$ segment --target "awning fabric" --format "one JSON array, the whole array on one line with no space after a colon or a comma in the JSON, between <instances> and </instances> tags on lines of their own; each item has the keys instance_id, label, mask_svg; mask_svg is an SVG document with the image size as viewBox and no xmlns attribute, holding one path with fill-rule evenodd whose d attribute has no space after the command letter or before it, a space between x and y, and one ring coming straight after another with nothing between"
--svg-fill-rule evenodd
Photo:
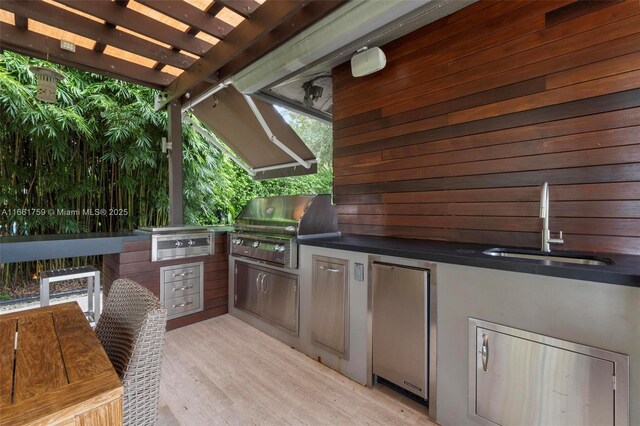
<instances>
[{"instance_id":1,"label":"awning fabric","mask_svg":"<svg viewBox=\"0 0 640 426\"><path fill-rule=\"evenodd\" d=\"M316 173L317 167L315 156L271 104L255 99L253 101L270 130L277 139L303 160L311 164L309 168L304 167L291 156L275 144L269 137L255 115L244 96L234 86L229 86L197 104L192 109L193 114L255 172L253 179L265 179L288 176L295 176Z\"/></svg>"}]
</instances>

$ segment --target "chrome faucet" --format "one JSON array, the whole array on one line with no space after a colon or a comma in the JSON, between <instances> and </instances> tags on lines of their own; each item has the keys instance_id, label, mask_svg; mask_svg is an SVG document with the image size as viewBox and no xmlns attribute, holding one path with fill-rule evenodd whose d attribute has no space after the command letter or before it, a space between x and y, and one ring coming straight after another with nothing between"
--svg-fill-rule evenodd
<instances>
[{"instance_id":1,"label":"chrome faucet","mask_svg":"<svg viewBox=\"0 0 640 426\"><path fill-rule=\"evenodd\" d=\"M541 250L544 252L550 252L550 244L564 244L563 235L562 231L559 232L559 238L551 238L551 233L549 229L549 206L550 202L549 191L549 186L547 182L544 182L541 188L540 201L540 210L539 217L543 219L543 225L541 243Z\"/></svg>"}]
</instances>

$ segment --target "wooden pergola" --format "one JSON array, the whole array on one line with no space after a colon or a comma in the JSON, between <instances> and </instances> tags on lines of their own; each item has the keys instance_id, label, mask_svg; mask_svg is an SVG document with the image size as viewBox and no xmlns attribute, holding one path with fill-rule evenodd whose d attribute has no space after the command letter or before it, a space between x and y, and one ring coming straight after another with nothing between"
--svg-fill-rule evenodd
<instances>
[{"instance_id":1,"label":"wooden pergola","mask_svg":"<svg viewBox=\"0 0 640 426\"><path fill-rule=\"evenodd\" d=\"M342 5L345 0L0 0L0 48L83 70L162 90L166 95L160 107L169 106L169 140L173 146L170 157L169 192L171 201L170 220L173 225L183 222L182 174L181 106L186 99L192 99L225 80Z\"/></svg>"}]
</instances>

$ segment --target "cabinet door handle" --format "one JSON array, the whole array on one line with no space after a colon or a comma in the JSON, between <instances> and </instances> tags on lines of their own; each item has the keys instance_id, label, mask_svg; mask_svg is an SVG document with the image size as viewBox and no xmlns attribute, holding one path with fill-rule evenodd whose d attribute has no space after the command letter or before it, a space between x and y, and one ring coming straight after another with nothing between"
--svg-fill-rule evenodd
<instances>
[{"instance_id":1,"label":"cabinet door handle","mask_svg":"<svg viewBox=\"0 0 640 426\"><path fill-rule=\"evenodd\" d=\"M186 272L180 273L178 274L174 273L173 275L174 279L176 277L180 277L189 276L193 274L193 271L188 271Z\"/></svg>"},{"instance_id":2,"label":"cabinet door handle","mask_svg":"<svg viewBox=\"0 0 640 426\"><path fill-rule=\"evenodd\" d=\"M192 301L188 301L183 303L178 304L174 304L173 307L174 308L183 307L195 303Z\"/></svg>"},{"instance_id":3,"label":"cabinet door handle","mask_svg":"<svg viewBox=\"0 0 640 426\"><path fill-rule=\"evenodd\" d=\"M481 349L481 353L483 369L484 371L488 371L489 349L489 336L485 334L484 336L483 334L483 340Z\"/></svg>"},{"instance_id":4,"label":"cabinet door handle","mask_svg":"<svg viewBox=\"0 0 640 426\"><path fill-rule=\"evenodd\" d=\"M261 288L263 293L266 293L268 290L268 282L266 283L266 287L264 281L266 277L266 274L262 274L262 277L260 283L260 288Z\"/></svg>"},{"instance_id":5,"label":"cabinet door handle","mask_svg":"<svg viewBox=\"0 0 640 426\"><path fill-rule=\"evenodd\" d=\"M325 271L332 272L341 272L341 269L327 267L325 266L320 266L320 269Z\"/></svg>"},{"instance_id":6,"label":"cabinet door handle","mask_svg":"<svg viewBox=\"0 0 640 426\"><path fill-rule=\"evenodd\" d=\"M256 277L255 284L256 282L256 287L257 291L261 293L262 291L261 285L260 284L260 280L262 273L259 273Z\"/></svg>"},{"instance_id":7,"label":"cabinet door handle","mask_svg":"<svg viewBox=\"0 0 640 426\"><path fill-rule=\"evenodd\" d=\"M187 285L189 286L184 286L179 288L175 288L175 286L172 290L173 292L180 291L188 290L193 288L193 285Z\"/></svg>"}]
</instances>

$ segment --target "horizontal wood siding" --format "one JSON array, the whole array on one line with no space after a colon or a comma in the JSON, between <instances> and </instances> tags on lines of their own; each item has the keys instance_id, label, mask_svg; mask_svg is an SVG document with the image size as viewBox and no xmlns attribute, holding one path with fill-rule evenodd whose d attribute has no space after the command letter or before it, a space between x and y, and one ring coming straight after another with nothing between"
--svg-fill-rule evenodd
<instances>
[{"instance_id":1,"label":"horizontal wood siding","mask_svg":"<svg viewBox=\"0 0 640 426\"><path fill-rule=\"evenodd\" d=\"M348 63L333 70L334 108L334 191L342 232L533 247L539 247L541 221L538 217L540 185L547 180L551 186L551 231L564 231L565 244L557 249L640 254L640 4L637 0L585 1L562 0L542 1L482 0L383 47L388 60L385 70L362 78L352 78Z\"/></svg>"},{"instance_id":2,"label":"horizontal wood siding","mask_svg":"<svg viewBox=\"0 0 640 426\"><path fill-rule=\"evenodd\" d=\"M206 256L157 262L151 262L151 241L142 241L125 244L125 249L122 253L103 256L103 264L102 277L104 292L108 294L109 289L114 280L120 278L127 278L137 282L152 291L156 296L160 298L160 267L204 261L204 302L203 311L174 319L168 321L167 329L169 330L227 313L228 297L228 262L227 235L218 235L215 240L216 254L212 256Z\"/></svg>"}]
</instances>

